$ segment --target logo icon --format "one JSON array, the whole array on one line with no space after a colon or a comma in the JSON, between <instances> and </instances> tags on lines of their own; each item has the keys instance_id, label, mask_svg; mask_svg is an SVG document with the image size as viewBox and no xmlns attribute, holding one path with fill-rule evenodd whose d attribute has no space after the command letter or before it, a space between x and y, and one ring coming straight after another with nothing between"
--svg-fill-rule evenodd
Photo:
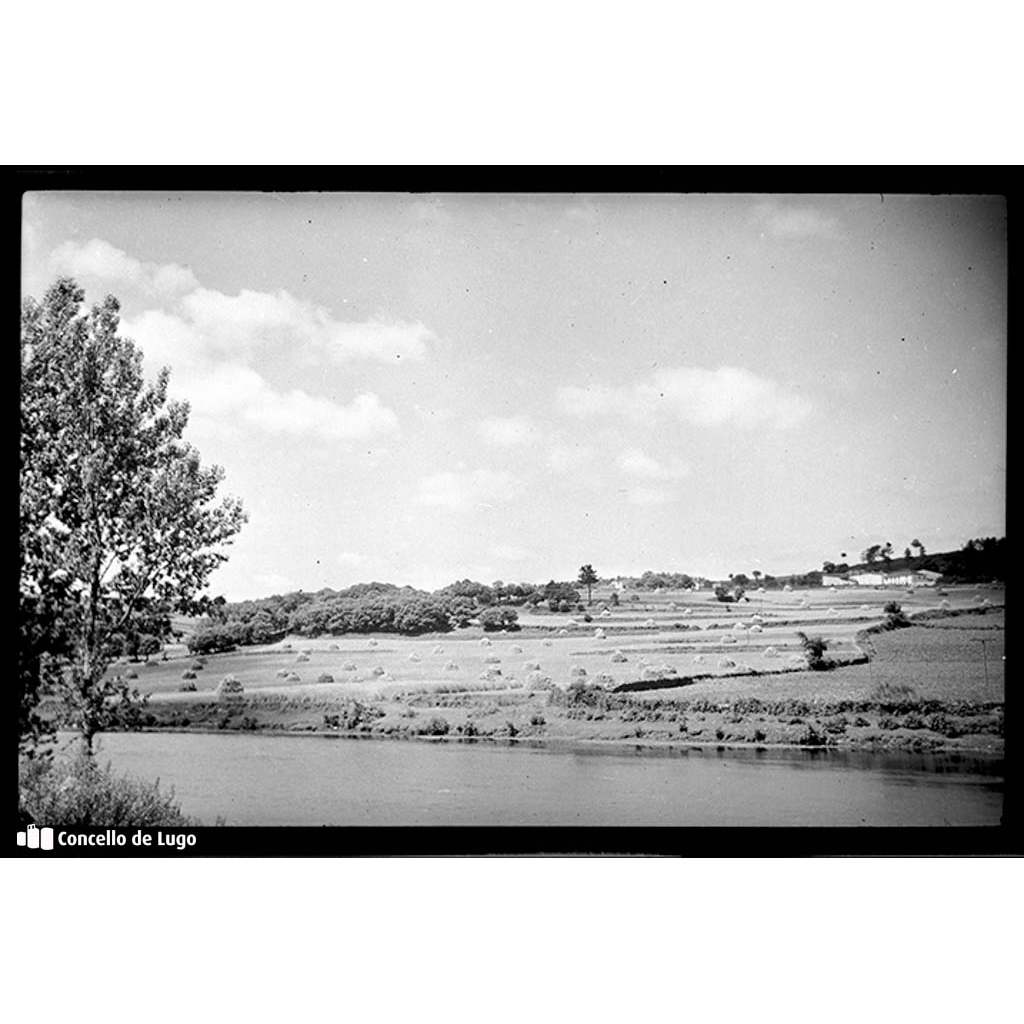
<instances>
[{"instance_id":1,"label":"logo icon","mask_svg":"<svg viewBox=\"0 0 1024 1024\"><path fill-rule=\"evenodd\" d=\"M27 832L18 831L17 836L17 845L33 849L52 850L54 845L53 829L49 827L39 828L34 824L27 826Z\"/></svg>"}]
</instances>

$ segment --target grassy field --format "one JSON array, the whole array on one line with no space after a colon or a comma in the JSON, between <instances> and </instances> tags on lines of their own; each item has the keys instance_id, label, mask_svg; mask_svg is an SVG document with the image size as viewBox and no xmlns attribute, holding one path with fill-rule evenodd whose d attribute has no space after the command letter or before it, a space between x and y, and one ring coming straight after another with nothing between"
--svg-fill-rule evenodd
<instances>
[{"instance_id":1,"label":"grassy field","mask_svg":"<svg viewBox=\"0 0 1024 1024\"><path fill-rule=\"evenodd\" d=\"M1003 702L1004 611L1002 589L967 588L913 593L864 590L756 594L741 605L723 605L708 594L654 594L604 610L608 595L596 593L589 624L579 616L542 613L521 616L521 632L484 636L478 628L416 639L387 635L308 639L292 637L273 645L195 659L183 651L145 665L118 664L113 671L134 673L133 684L150 696L149 725L185 728L355 729L377 735L542 736L549 739L644 740L655 742L799 743L870 746L907 744L992 749L1001 745L1001 716L994 709ZM600 700L601 706L565 705L565 691L575 682L600 683L604 691L639 680L665 680L665 687ZM884 620L883 605L894 598L910 613L962 612L952 617L926 618L912 628L863 637L863 630ZM808 672L796 630L825 637L839 667L827 672ZM217 697L217 683L231 674L245 687L241 697ZM904 718L894 717L879 695L901 693ZM914 706L928 710L933 730L911 717ZM856 704L861 710L840 729L837 720ZM943 730L942 713L960 722ZM963 732L961 718L982 730ZM680 731L680 716L697 729ZM810 718L799 713L806 704L816 711Z\"/></svg>"}]
</instances>

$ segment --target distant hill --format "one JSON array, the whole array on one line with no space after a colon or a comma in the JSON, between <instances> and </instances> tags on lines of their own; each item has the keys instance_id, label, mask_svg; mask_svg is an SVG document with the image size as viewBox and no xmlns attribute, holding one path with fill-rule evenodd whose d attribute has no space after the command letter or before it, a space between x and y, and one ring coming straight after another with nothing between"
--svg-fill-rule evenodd
<instances>
[{"instance_id":1,"label":"distant hill","mask_svg":"<svg viewBox=\"0 0 1024 1024\"><path fill-rule=\"evenodd\" d=\"M926 554L919 556L893 558L886 562L880 558L872 562L861 562L850 565L836 565L834 572L841 575L863 572L889 572L925 570L941 573L946 582L972 582L985 579L1005 581L1008 571L1006 538L992 538L971 539L961 550Z\"/></svg>"}]
</instances>

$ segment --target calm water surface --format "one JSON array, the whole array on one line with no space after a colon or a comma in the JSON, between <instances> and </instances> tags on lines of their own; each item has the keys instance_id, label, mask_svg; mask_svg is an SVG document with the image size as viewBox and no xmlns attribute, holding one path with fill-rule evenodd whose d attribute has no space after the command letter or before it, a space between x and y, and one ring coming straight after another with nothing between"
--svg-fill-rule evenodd
<instances>
[{"instance_id":1,"label":"calm water surface","mask_svg":"<svg viewBox=\"0 0 1024 1024\"><path fill-rule=\"evenodd\" d=\"M561 748L233 734L124 734L101 736L97 754L120 772L160 781L162 787L173 787L184 812L212 825L220 815L233 825L686 825L815 825L998 825L1003 793L1002 761L981 756L842 753L831 751L659 751L624 749Z\"/></svg>"}]
</instances>

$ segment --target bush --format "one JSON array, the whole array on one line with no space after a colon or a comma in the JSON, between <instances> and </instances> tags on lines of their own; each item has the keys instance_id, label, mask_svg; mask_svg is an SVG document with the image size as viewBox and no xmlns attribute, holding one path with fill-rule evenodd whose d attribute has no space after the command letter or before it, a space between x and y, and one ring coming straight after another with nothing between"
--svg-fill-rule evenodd
<instances>
[{"instance_id":1,"label":"bush","mask_svg":"<svg viewBox=\"0 0 1024 1024\"><path fill-rule=\"evenodd\" d=\"M918 700L918 692L911 686L904 683L896 683L884 682L875 685L869 695L869 699L880 704L902 704Z\"/></svg>"},{"instance_id":2,"label":"bush","mask_svg":"<svg viewBox=\"0 0 1024 1024\"><path fill-rule=\"evenodd\" d=\"M835 662L824 657L824 653L828 646L828 641L821 637L811 637L798 630L796 634L800 641L805 653L808 668L817 671L829 670L835 667Z\"/></svg>"},{"instance_id":3,"label":"bush","mask_svg":"<svg viewBox=\"0 0 1024 1024\"><path fill-rule=\"evenodd\" d=\"M221 679L217 687L217 695L223 695L240 694L244 692L244 688L241 682L233 675L227 675Z\"/></svg>"},{"instance_id":4,"label":"bush","mask_svg":"<svg viewBox=\"0 0 1024 1024\"><path fill-rule=\"evenodd\" d=\"M49 760L35 758L22 761L19 770L19 795L20 815L23 821L40 823L55 828L194 827L200 823L183 814L172 793L160 793L159 784L113 776L111 767L100 768L90 756L79 756Z\"/></svg>"},{"instance_id":5,"label":"bush","mask_svg":"<svg viewBox=\"0 0 1024 1024\"><path fill-rule=\"evenodd\" d=\"M478 617L482 628L488 632L494 632L502 630L515 631L519 630L518 619L518 614L515 609L507 607L490 607L483 610Z\"/></svg>"},{"instance_id":6,"label":"bush","mask_svg":"<svg viewBox=\"0 0 1024 1024\"><path fill-rule=\"evenodd\" d=\"M433 716L417 727L416 732L420 735L442 736L447 735L450 730L450 726L447 720L440 716Z\"/></svg>"},{"instance_id":7,"label":"bush","mask_svg":"<svg viewBox=\"0 0 1024 1024\"><path fill-rule=\"evenodd\" d=\"M890 630L908 627L912 624L897 601L890 601L884 605L884 610L886 617L885 628Z\"/></svg>"}]
</instances>

